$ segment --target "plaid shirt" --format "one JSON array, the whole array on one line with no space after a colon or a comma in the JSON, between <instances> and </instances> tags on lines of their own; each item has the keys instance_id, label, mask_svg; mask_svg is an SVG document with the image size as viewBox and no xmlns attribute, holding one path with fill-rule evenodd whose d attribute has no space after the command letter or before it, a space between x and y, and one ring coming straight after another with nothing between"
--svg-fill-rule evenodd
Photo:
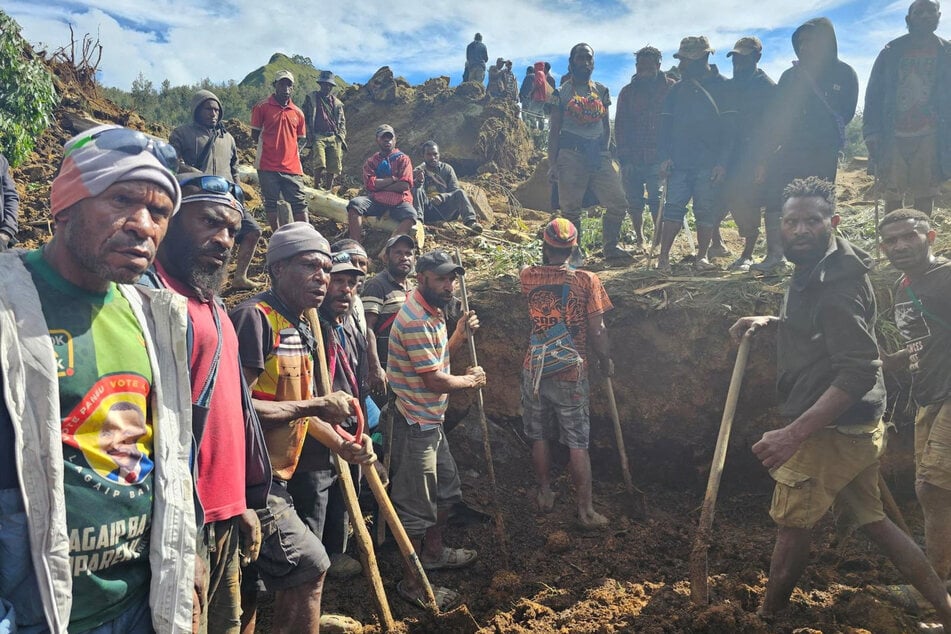
<instances>
[{"instance_id":1,"label":"plaid shirt","mask_svg":"<svg viewBox=\"0 0 951 634\"><path fill-rule=\"evenodd\" d=\"M618 158L636 165L649 165L657 162L657 144L660 122L660 115L668 90L676 81L660 71L656 77L649 79L639 78L635 75L630 83L621 89L618 98L615 119L615 136Z\"/></svg>"}]
</instances>

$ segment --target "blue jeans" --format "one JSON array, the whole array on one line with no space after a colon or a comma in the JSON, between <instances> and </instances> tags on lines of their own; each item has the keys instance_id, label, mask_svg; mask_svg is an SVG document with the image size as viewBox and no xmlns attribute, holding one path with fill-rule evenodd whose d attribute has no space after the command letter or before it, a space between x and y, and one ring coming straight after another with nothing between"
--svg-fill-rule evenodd
<instances>
[{"instance_id":1,"label":"blue jeans","mask_svg":"<svg viewBox=\"0 0 951 634\"><path fill-rule=\"evenodd\" d=\"M675 169L668 175L667 188L667 198L663 220L675 223L682 223L687 211L686 206L692 199L695 221L698 226L713 227L718 225L718 217L716 201L718 188L710 179L712 168L692 169Z\"/></svg>"},{"instance_id":2,"label":"blue jeans","mask_svg":"<svg viewBox=\"0 0 951 634\"><path fill-rule=\"evenodd\" d=\"M661 188L659 173L659 163L637 165L628 163L621 167L622 182L629 204L631 216L642 213L645 205L649 208L651 215L655 220L659 209Z\"/></svg>"}]
</instances>

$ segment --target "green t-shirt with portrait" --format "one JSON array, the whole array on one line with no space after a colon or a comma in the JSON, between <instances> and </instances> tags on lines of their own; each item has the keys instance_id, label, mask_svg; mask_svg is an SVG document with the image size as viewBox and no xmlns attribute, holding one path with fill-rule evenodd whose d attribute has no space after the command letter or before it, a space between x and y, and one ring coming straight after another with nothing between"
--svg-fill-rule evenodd
<instances>
[{"instance_id":1,"label":"green t-shirt with portrait","mask_svg":"<svg viewBox=\"0 0 951 634\"><path fill-rule=\"evenodd\" d=\"M64 489L73 591L70 631L84 631L110 621L147 595L150 578L149 549L153 493L153 432L150 400L152 373L142 330L125 298L113 283L105 293L91 293L70 283L52 269L37 250L22 256L37 289L57 360L64 464Z\"/></svg>"}]
</instances>

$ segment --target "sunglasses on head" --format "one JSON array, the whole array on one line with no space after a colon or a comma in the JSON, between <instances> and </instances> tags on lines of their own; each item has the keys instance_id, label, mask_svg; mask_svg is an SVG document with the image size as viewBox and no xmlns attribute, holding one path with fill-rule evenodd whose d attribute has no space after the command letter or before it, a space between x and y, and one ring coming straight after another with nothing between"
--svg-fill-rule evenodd
<instances>
[{"instance_id":1,"label":"sunglasses on head","mask_svg":"<svg viewBox=\"0 0 951 634\"><path fill-rule=\"evenodd\" d=\"M99 149L117 151L132 155L136 155L148 150L162 165L174 173L178 167L178 156L174 147L169 144L138 131L125 128L110 128L96 133L76 142L70 147L65 156L69 156L73 152L92 143Z\"/></svg>"},{"instance_id":2,"label":"sunglasses on head","mask_svg":"<svg viewBox=\"0 0 951 634\"><path fill-rule=\"evenodd\" d=\"M331 260L333 264L348 263L352 262L350 254L347 252L338 252L332 254Z\"/></svg>"},{"instance_id":3,"label":"sunglasses on head","mask_svg":"<svg viewBox=\"0 0 951 634\"><path fill-rule=\"evenodd\" d=\"M213 175L203 175L179 181L180 187L193 186L198 186L203 191L212 193L225 194L229 193L244 207L244 195L243 191L239 185L219 176Z\"/></svg>"}]
</instances>

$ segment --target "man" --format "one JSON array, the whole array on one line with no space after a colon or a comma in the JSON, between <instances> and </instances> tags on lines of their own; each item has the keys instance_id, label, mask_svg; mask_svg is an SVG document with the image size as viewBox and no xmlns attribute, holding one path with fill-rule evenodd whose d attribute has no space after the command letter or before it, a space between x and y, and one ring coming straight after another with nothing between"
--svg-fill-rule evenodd
<instances>
[{"instance_id":1,"label":"man","mask_svg":"<svg viewBox=\"0 0 951 634\"><path fill-rule=\"evenodd\" d=\"M414 174L414 180L418 213L422 216L425 224L451 221L459 218L474 234L482 233L483 227L478 221L475 211L467 195L460 187L454 168L447 163L441 162L438 144L430 139L423 144L425 164L417 168Z\"/></svg>"},{"instance_id":2,"label":"man","mask_svg":"<svg viewBox=\"0 0 951 634\"><path fill-rule=\"evenodd\" d=\"M947 130L951 107L951 43L935 35L940 17L940 4L935 0L915 0L910 6L905 20L909 33L888 43L879 55L873 67L866 92L863 114L863 135L874 165L875 175L884 186L885 211L897 210L905 201L930 216L940 184L951 176L951 130Z\"/></svg>"},{"instance_id":3,"label":"man","mask_svg":"<svg viewBox=\"0 0 951 634\"><path fill-rule=\"evenodd\" d=\"M222 124L222 108L220 99L209 90L198 90L191 100L192 123L176 128L170 135L169 142L177 150L180 162L179 171L183 172L187 166L207 175L215 175L235 184L235 193L239 193L238 176L238 157L235 139ZM239 247L236 259L235 276L230 288L237 290L253 289L258 285L248 278L248 272L255 248L261 235L260 227L252 215L245 209L242 216L242 224L235 239Z\"/></svg>"},{"instance_id":4,"label":"man","mask_svg":"<svg viewBox=\"0 0 951 634\"><path fill-rule=\"evenodd\" d=\"M613 363L610 358L608 336L602 315L614 307L596 274L571 268L568 261L578 239L577 229L564 218L550 221L543 231L542 265L526 267L520 274L522 294L526 297L533 336L544 336L553 325L566 326L577 361L562 369L549 374L545 371L546 357L544 349L537 355L531 346L524 362L521 395L525 435L532 441L533 466L539 487L536 499L540 512L552 511L555 496L551 486L549 441L556 439L569 448L569 468L575 489L579 524L587 530L607 527L608 519L594 510L592 499L592 476L588 449L590 426L588 413L589 389L587 374L587 343L589 339L602 375L613 376Z\"/></svg>"},{"instance_id":5,"label":"man","mask_svg":"<svg viewBox=\"0 0 951 634\"><path fill-rule=\"evenodd\" d=\"M282 196L290 206L295 221L307 221L307 209L303 191L302 175L303 171L300 155L300 145L306 141L306 125L303 111L294 104L291 98L294 84L294 75L288 71L282 70L276 73L273 83L274 91L270 97L256 104L251 113L252 140L258 147L256 166L268 221L273 232L278 228L277 203Z\"/></svg>"},{"instance_id":6,"label":"man","mask_svg":"<svg viewBox=\"0 0 951 634\"><path fill-rule=\"evenodd\" d=\"M394 129L389 124L383 124L376 129L376 142L380 151L374 154L365 161L363 168L363 181L369 196L358 196L350 200L347 207L350 239L360 242L362 235L362 220L364 216L379 217L387 212L398 225L393 235L408 234L416 223L417 213L412 204L413 168L409 157L396 148L396 138Z\"/></svg>"},{"instance_id":7,"label":"man","mask_svg":"<svg viewBox=\"0 0 951 634\"><path fill-rule=\"evenodd\" d=\"M389 341L387 377L396 397L392 435L392 502L426 570L454 569L470 565L478 557L475 550L444 546L443 533L451 507L462 499L460 478L442 426L450 392L479 387L485 385L485 371L479 366L470 367L463 376L450 374L450 357L479 326L475 311L470 311L458 321L451 338L447 337L444 309L452 302L456 278L465 272L446 252L437 250L421 256L417 261L418 287L407 298L393 324ZM404 563L404 578L398 586L400 596L422 607L425 595L409 565ZM461 599L455 591L442 587L433 587L440 610L452 608Z\"/></svg>"},{"instance_id":8,"label":"man","mask_svg":"<svg viewBox=\"0 0 951 634\"><path fill-rule=\"evenodd\" d=\"M761 140L757 135L775 92L775 82L761 69L757 66L762 54L762 43L754 36L748 36L739 39L727 56L732 59L733 75L726 88L736 106L736 141L727 168L725 181L718 198L719 217L721 222L728 212L732 214L740 235L745 241L741 254L730 266L731 270L747 271L753 263L753 252L759 232L760 211L764 204L762 183L756 183L756 163L754 158Z\"/></svg>"},{"instance_id":9,"label":"man","mask_svg":"<svg viewBox=\"0 0 951 634\"><path fill-rule=\"evenodd\" d=\"M582 204L585 191L590 187L605 209L602 224L605 259L618 260L629 263L632 259L631 255L619 247L621 224L629 206L621 186L619 165L610 157L611 130L609 116L610 96L607 87L591 80L594 64L594 51L588 44L578 43L571 49L569 57L570 80L551 96L551 120L548 144L549 180L557 182L560 204L564 214L576 227L580 236Z\"/></svg>"},{"instance_id":10,"label":"man","mask_svg":"<svg viewBox=\"0 0 951 634\"><path fill-rule=\"evenodd\" d=\"M0 361L3 381L0 414L0 535L5 546L0 562L0 606L13 608L16 621L0 619L0 630L64 632L190 632L192 628L196 530L189 462L192 435L187 369L176 360L186 343L185 300L170 293L141 292L131 285L150 264L180 201L180 189L173 173L178 161L171 146L135 131L115 126L96 126L67 141L63 161L52 184L50 208L55 230L48 244L35 251L0 254ZM111 408L119 402L146 414L146 432L132 449L101 448L99 440ZM110 478L122 453L141 453L137 467Z\"/></svg>"},{"instance_id":11,"label":"man","mask_svg":"<svg viewBox=\"0 0 951 634\"><path fill-rule=\"evenodd\" d=\"M777 482L770 513L779 528L770 566L769 579L760 615L769 620L787 608L791 594L809 559L812 528L833 505L839 522L858 528L879 547L905 577L931 602L947 632L951 630L951 598L916 543L885 516L878 487L879 459L884 449L884 429L881 418L885 407L885 390L874 331L876 312L874 291L867 275L873 258L833 233L840 219L835 212L835 192L833 183L813 177L795 180L785 189L781 226L785 257L796 265L779 317L743 317L729 329L734 338L773 325L777 325L777 373L782 415L790 422L780 429L766 432L752 450Z\"/></svg>"},{"instance_id":12,"label":"man","mask_svg":"<svg viewBox=\"0 0 951 634\"><path fill-rule=\"evenodd\" d=\"M504 87L504 98L512 102L518 102L519 100L518 94L519 90L519 86L512 70L513 64L511 60L505 60L505 66L502 71L502 79Z\"/></svg>"},{"instance_id":13,"label":"man","mask_svg":"<svg viewBox=\"0 0 951 634\"><path fill-rule=\"evenodd\" d=\"M331 252L335 254L339 252L347 253L352 264L362 272L358 278L357 285L352 297L351 315L363 336L366 337L367 326L365 318L363 303L360 294L363 290L366 278L369 272L369 258L364 248L356 241L347 238L337 241L331 245Z\"/></svg>"},{"instance_id":14,"label":"man","mask_svg":"<svg viewBox=\"0 0 951 634\"><path fill-rule=\"evenodd\" d=\"M636 72L630 83L622 88L618 97L614 131L617 149L617 156L621 166L622 182L629 205L629 210L638 248L643 245L643 212L646 205L654 222L654 232L658 231L657 222L660 203L660 192L659 163L657 159L657 133L660 123L660 116L667 93L676 81L660 70L662 54L659 50L651 46L646 46L636 52Z\"/></svg>"},{"instance_id":15,"label":"man","mask_svg":"<svg viewBox=\"0 0 951 634\"><path fill-rule=\"evenodd\" d=\"M793 32L792 42L798 61L780 77L776 90L776 96L761 129L761 144L758 154L757 181L765 183L765 212L764 221L768 253L764 260L751 266L751 270L768 273L786 267L781 240L780 219L784 187L794 179L814 176L835 183L839 152L845 145L845 128L854 116L858 94L858 81L854 70L838 58L836 35L832 23L826 18L816 18L806 22Z\"/></svg>"},{"instance_id":16,"label":"man","mask_svg":"<svg viewBox=\"0 0 951 634\"><path fill-rule=\"evenodd\" d=\"M936 234L925 212L905 209L892 211L883 218L879 226L882 249L892 265L902 272L893 292L895 321L906 347L892 355L882 354L886 370L911 370L913 379L912 395L918 408L915 427L916 491L924 514L925 546L930 562L940 578L946 581L951 573L951 460L951 363L947 354L951 340L951 265L946 258L935 257L932 250Z\"/></svg>"},{"instance_id":17,"label":"man","mask_svg":"<svg viewBox=\"0 0 951 634\"><path fill-rule=\"evenodd\" d=\"M16 236L18 229L19 196L16 189L16 185L11 174L9 162L4 155L0 152L0 253L16 243Z\"/></svg>"},{"instance_id":18,"label":"man","mask_svg":"<svg viewBox=\"0 0 951 634\"><path fill-rule=\"evenodd\" d=\"M361 445L345 441L330 425L340 423L353 413L350 395L339 392L317 398L314 368L315 334L304 312L318 308L325 297L332 265L329 243L308 223L293 222L279 228L270 239L266 261L273 288L239 304L230 314L238 336L243 373L251 388L254 406L262 422L273 475L266 511L260 514L263 539L260 556L251 571L259 576L260 585L255 584L251 574L243 585L243 632L254 632L256 592L260 587L275 593L274 614L281 616L276 630L289 633L317 631L320 618L321 589L330 561L318 537L299 518L288 490L288 482L297 471L329 471L331 450L352 463L367 464L375 460L369 439L365 434Z\"/></svg>"},{"instance_id":19,"label":"man","mask_svg":"<svg viewBox=\"0 0 951 634\"><path fill-rule=\"evenodd\" d=\"M486 46L482 41L482 37L481 33L476 33L472 42L467 45L466 52L466 61L463 79L464 82L469 81L481 84L485 81L485 74L488 57Z\"/></svg>"},{"instance_id":20,"label":"man","mask_svg":"<svg viewBox=\"0 0 951 634\"><path fill-rule=\"evenodd\" d=\"M326 296L319 309L319 318L323 337L326 344L326 355L332 390L349 394L362 404L366 389L366 339L351 316L353 297L362 271L354 265L347 252L335 252L331 254L333 264ZM346 553L348 543L349 517L334 469L297 470L288 486L299 516L320 539L331 560L328 577L341 579L355 576L362 571L361 563ZM353 433L356 423L355 418L349 418L344 427ZM354 483L359 486L360 478L359 469L351 468Z\"/></svg>"},{"instance_id":21,"label":"man","mask_svg":"<svg viewBox=\"0 0 951 634\"><path fill-rule=\"evenodd\" d=\"M390 238L386 243L383 254L385 269L369 280L362 291L365 319L367 326L368 350L368 379L371 392L377 399L382 399L386 389L386 375L385 371L388 355L389 336L393 323L406 300L407 296L415 286L409 278L415 266L416 243L410 235L401 234Z\"/></svg>"},{"instance_id":22,"label":"man","mask_svg":"<svg viewBox=\"0 0 951 634\"><path fill-rule=\"evenodd\" d=\"M202 189L201 180L179 176L183 195L181 209L170 221L166 239L159 248L156 263L140 283L171 290L186 298L192 343L188 355L193 407L193 434L198 445L196 489L204 521L197 547L208 571L207 596L202 598L201 632L238 634L241 625L240 566L256 559L261 543L261 527L254 509L265 509L270 481L270 468L259 421L252 408L240 365L237 335L224 307L217 295L223 283L243 214L243 207L232 193ZM247 552L242 563L240 550Z\"/></svg>"},{"instance_id":23,"label":"man","mask_svg":"<svg viewBox=\"0 0 951 634\"><path fill-rule=\"evenodd\" d=\"M676 237L684 224L687 205L691 200L697 233L697 249L695 265L699 270L711 270L717 267L708 260L708 251L719 223L716 207L717 190L725 178L727 165L735 144L734 131L736 110L726 89L727 80L709 60L712 49L706 36L691 36L682 38L678 52L673 55L678 59L681 81L670 88L663 107L658 144L658 158L660 162L660 177L667 182L667 195L660 235L661 252L658 258L658 270L670 273L669 254Z\"/></svg>"},{"instance_id":24,"label":"man","mask_svg":"<svg viewBox=\"0 0 951 634\"><path fill-rule=\"evenodd\" d=\"M334 72L322 70L317 79L319 89L308 94L305 100L303 109L307 131L307 143L312 149L315 187L331 190L336 176L342 173L342 159L346 144L346 122L343 104L333 93L336 88Z\"/></svg>"},{"instance_id":25,"label":"man","mask_svg":"<svg viewBox=\"0 0 951 634\"><path fill-rule=\"evenodd\" d=\"M527 66L525 74L519 88L518 95L518 99L521 109L521 117L523 122L529 125L529 129L533 129L533 127L529 111L532 102L532 98L534 81L534 70L533 66Z\"/></svg>"},{"instance_id":26,"label":"man","mask_svg":"<svg viewBox=\"0 0 951 634\"><path fill-rule=\"evenodd\" d=\"M499 57L495 65L488 69L488 82L486 91L489 99L499 99L505 97L505 80L503 75L505 63L504 58Z\"/></svg>"}]
</instances>

